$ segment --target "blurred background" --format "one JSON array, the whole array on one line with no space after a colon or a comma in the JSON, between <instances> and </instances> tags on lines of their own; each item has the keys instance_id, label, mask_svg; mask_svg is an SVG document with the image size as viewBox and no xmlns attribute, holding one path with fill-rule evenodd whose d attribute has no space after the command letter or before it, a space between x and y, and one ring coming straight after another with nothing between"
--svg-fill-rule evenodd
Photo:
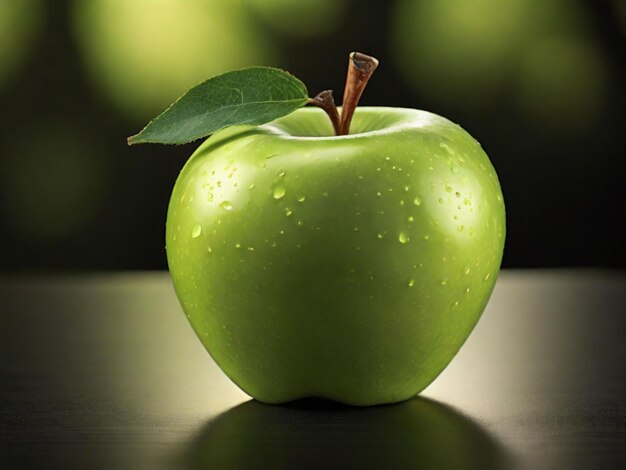
<instances>
[{"instance_id":1,"label":"blurred background","mask_svg":"<svg viewBox=\"0 0 626 470\"><path fill-rule=\"evenodd\" d=\"M503 267L626 267L626 253L622 227L626 213L623 193L626 140L625 60L626 0L539 0L249 0L0 0L0 271L165 269L164 228L169 195L180 169L197 145L126 147L126 139L188 88L216 73L251 65L271 65L287 69L306 83L312 95L331 87L340 101L349 51L358 50L378 57L381 63L362 100L362 104L411 107L433 111L459 123L482 143L498 172L507 204L508 232Z\"/></svg>"}]
</instances>

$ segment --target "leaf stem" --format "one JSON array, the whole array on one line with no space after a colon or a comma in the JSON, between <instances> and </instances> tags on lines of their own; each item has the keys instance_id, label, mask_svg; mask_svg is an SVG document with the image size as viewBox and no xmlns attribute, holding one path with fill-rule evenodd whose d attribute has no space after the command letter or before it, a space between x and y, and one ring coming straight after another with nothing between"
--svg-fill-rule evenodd
<instances>
[{"instance_id":1,"label":"leaf stem","mask_svg":"<svg viewBox=\"0 0 626 470\"><path fill-rule=\"evenodd\" d=\"M339 130L336 135L345 135L349 134L351 121L361 96L368 82L379 63L376 58L357 52L352 52L349 56L348 70L345 85Z\"/></svg>"},{"instance_id":2,"label":"leaf stem","mask_svg":"<svg viewBox=\"0 0 626 470\"><path fill-rule=\"evenodd\" d=\"M316 106L324 110L329 117L334 129L336 135L341 135L339 134L340 128L340 116L333 98L332 90L326 90L321 92L313 98L309 98L308 103L309 104Z\"/></svg>"}]
</instances>

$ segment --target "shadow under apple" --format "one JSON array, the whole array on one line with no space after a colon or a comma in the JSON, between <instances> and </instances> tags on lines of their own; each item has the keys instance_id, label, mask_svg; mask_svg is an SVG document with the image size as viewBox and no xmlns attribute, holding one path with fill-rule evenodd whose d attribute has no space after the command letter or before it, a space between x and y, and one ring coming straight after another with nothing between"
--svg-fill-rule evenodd
<instances>
[{"instance_id":1,"label":"shadow under apple","mask_svg":"<svg viewBox=\"0 0 626 470\"><path fill-rule=\"evenodd\" d=\"M254 400L241 404L210 421L192 440L182 457L184 468L192 469L231 468L314 469L339 467L358 468L423 468L427 469L448 468L478 469L511 468L510 461L505 450L481 427L448 406L423 398L414 398L404 403L366 408L351 407L328 401L308 399L279 406L263 404Z\"/></svg>"}]
</instances>

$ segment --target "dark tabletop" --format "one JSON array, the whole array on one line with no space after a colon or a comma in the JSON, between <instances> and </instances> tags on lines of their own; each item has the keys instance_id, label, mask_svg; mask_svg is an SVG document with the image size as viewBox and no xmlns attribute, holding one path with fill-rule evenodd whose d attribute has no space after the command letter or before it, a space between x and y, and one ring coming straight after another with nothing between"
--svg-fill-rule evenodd
<instances>
[{"instance_id":1,"label":"dark tabletop","mask_svg":"<svg viewBox=\"0 0 626 470\"><path fill-rule=\"evenodd\" d=\"M369 408L352 408L328 402L307 400L283 406L264 405L251 400L223 375L197 340L179 306L167 274L155 273L3 278L0 282L0 468L180 468L184 469L309 468L626 468L626 275L615 271L527 271L502 273L488 307L473 334L444 373L418 397L402 404Z\"/></svg>"}]
</instances>

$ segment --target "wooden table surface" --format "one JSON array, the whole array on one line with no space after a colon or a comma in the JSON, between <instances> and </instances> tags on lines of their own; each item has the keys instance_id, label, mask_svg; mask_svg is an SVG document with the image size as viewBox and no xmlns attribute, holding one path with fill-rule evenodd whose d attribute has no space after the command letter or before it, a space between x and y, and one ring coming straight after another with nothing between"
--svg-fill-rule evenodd
<instances>
[{"instance_id":1,"label":"wooden table surface","mask_svg":"<svg viewBox=\"0 0 626 470\"><path fill-rule=\"evenodd\" d=\"M174 469L325 468L565 468L626 468L626 276L624 272L563 270L559 271L505 271L477 328L452 363L420 397L401 404L363 409L310 400L283 406L264 405L251 400L224 376L196 339L178 304L167 273L131 273L0 278L0 468Z\"/></svg>"}]
</instances>

